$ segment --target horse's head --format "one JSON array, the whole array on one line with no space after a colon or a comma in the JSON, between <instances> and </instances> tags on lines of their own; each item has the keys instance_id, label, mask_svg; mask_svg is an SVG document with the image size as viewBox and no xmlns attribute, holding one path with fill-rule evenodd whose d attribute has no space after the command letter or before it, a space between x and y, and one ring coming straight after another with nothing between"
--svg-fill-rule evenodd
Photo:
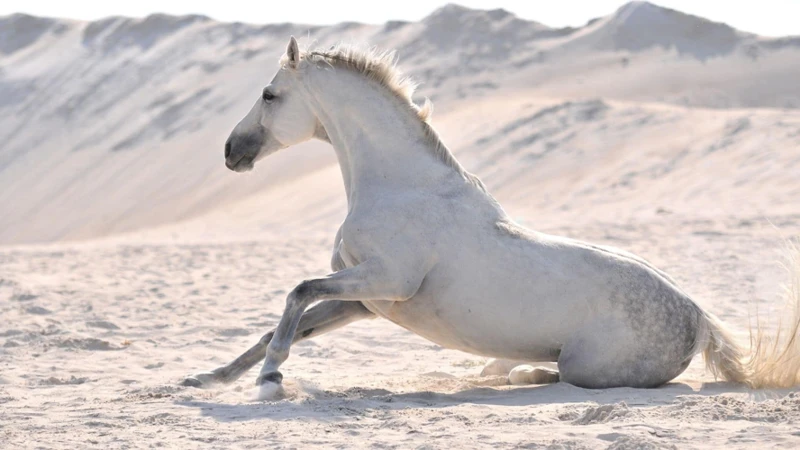
<instances>
[{"instance_id":1,"label":"horse's head","mask_svg":"<svg viewBox=\"0 0 800 450\"><path fill-rule=\"evenodd\" d=\"M228 168L237 172L251 170L255 162L281 149L306 141L313 137L318 124L318 120L305 100L300 83L301 71L296 70L300 62L300 53L296 39L291 37L282 66L269 85L264 88L260 97L246 116L238 123L225 143L225 163Z\"/></svg>"}]
</instances>

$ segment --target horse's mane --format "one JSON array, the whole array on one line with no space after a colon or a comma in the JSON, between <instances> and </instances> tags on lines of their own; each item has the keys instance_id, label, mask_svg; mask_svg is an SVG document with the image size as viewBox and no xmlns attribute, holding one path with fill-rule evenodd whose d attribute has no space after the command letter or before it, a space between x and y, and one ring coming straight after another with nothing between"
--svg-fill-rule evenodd
<instances>
[{"instance_id":1,"label":"horse's mane","mask_svg":"<svg viewBox=\"0 0 800 450\"><path fill-rule=\"evenodd\" d=\"M326 50L320 49L314 49L301 52L300 59L310 62L324 63L334 67L343 67L363 75L368 79L387 89L391 94L402 102L419 119L427 142L436 156L455 170L468 181L485 192L485 187L478 178L464 169L441 140L435 129L431 126L430 121L433 110L433 105L427 97L422 106L415 104L411 98L417 86L416 82L397 68L397 57L395 51L380 51L375 48L364 50L349 45L339 44ZM288 67L285 54L279 63L283 67Z\"/></svg>"}]
</instances>

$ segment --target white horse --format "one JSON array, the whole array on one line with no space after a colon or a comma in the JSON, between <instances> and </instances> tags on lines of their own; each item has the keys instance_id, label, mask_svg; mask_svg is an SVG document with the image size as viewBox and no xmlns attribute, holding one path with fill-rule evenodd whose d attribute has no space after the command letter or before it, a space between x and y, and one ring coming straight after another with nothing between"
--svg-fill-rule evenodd
<instances>
[{"instance_id":1,"label":"white horse","mask_svg":"<svg viewBox=\"0 0 800 450\"><path fill-rule=\"evenodd\" d=\"M383 317L442 346L474 354L515 361L558 362L558 371L530 368L512 373L512 382L547 383L561 381L588 388L632 387L649 388L664 384L683 372L695 354L703 352L709 370L727 380L760 386L796 384L798 380L797 326L800 320L794 318L792 338L768 352L759 347L752 358L735 343L718 318L700 308L670 277L635 255L619 250L528 230L513 222L476 177L464 170L428 123L430 104L419 107L409 99L414 85L395 69L393 53L361 52L348 47L302 52L292 37L277 73L245 118L236 126L225 145L226 167L238 172L252 169L255 162L281 149L315 138L331 143L338 157L348 201L348 213L335 238L331 275L300 282L288 296L280 324L244 354L225 366L186 378L184 385L197 386L232 382L258 362L266 359L257 381L264 399L280 388L282 376L278 369L288 356L291 344L364 318Z\"/></svg>"}]
</instances>

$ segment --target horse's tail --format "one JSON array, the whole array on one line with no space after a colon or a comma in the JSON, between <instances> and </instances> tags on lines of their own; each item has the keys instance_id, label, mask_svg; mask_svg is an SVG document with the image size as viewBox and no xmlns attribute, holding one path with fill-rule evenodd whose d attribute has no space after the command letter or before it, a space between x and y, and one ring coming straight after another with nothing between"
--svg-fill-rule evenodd
<instances>
[{"instance_id":1,"label":"horse's tail","mask_svg":"<svg viewBox=\"0 0 800 450\"><path fill-rule=\"evenodd\" d=\"M754 388L785 388L800 385L800 252L797 247L790 244L790 255L788 268L791 278L786 290L789 310L787 315L780 318L777 329L774 333L768 333L756 315L756 329L750 328L750 347L749 352L740 346L722 321L712 314L702 311L700 317L700 326L698 332L698 350L703 352L706 366L711 373L728 381L742 383Z\"/></svg>"},{"instance_id":2,"label":"horse's tail","mask_svg":"<svg viewBox=\"0 0 800 450\"><path fill-rule=\"evenodd\" d=\"M736 341L730 332L720 320L712 314L702 311L700 318L700 326L698 334L699 350L703 352L706 368L717 378L721 378L728 381L749 384L750 377L746 366L747 358L746 352Z\"/></svg>"}]
</instances>

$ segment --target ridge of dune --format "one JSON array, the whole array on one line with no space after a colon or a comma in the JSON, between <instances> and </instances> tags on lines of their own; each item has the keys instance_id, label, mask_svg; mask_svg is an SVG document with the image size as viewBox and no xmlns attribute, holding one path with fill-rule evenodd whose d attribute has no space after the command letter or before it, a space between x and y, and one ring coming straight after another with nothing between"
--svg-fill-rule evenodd
<instances>
[{"instance_id":1,"label":"ridge of dune","mask_svg":"<svg viewBox=\"0 0 800 450\"><path fill-rule=\"evenodd\" d=\"M8 55L24 48L32 44L44 34L49 31L56 33L62 31L67 27L66 23L51 18L37 17L25 14L17 14L0 17L0 55Z\"/></svg>"},{"instance_id":2,"label":"ridge of dune","mask_svg":"<svg viewBox=\"0 0 800 450\"><path fill-rule=\"evenodd\" d=\"M732 52L738 44L752 35L738 31L724 23L720 23L641 1L634 1L623 6L614 13L606 25L610 28L612 48L637 51L656 46L674 48L680 54L688 54L700 59L706 59Z\"/></svg>"},{"instance_id":3,"label":"ridge of dune","mask_svg":"<svg viewBox=\"0 0 800 450\"><path fill-rule=\"evenodd\" d=\"M85 239L191 219L275 186L283 180L332 164L336 160L324 144L312 143L277 156L247 176L233 176L222 166L222 143L274 72L288 34L309 35L318 46L344 41L398 50L401 68L421 82L419 93L436 101L434 125L447 135L447 115L461 111L477 111L479 101L517 96L581 101L590 98L628 102L660 102L694 108L800 108L800 87L793 78L800 69L800 50L793 37L766 40L722 25L643 2L634 2L581 28L554 29L503 10L482 11L449 4L417 22L392 22L382 25L344 23L331 26L223 23L201 16L174 16L155 14L139 19L113 17L91 22L43 18L17 14L0 18L0 183L0 212L0 244ZM486 141L483 154L460 148L457 139L451 145L458 156L473 159L473 168L486 166L485 155L507 152L505 140ZM499 122L486 123L486 133L503 128ZM771 124L759 132L771 133Z\"/></svg>"}]
</instances>

